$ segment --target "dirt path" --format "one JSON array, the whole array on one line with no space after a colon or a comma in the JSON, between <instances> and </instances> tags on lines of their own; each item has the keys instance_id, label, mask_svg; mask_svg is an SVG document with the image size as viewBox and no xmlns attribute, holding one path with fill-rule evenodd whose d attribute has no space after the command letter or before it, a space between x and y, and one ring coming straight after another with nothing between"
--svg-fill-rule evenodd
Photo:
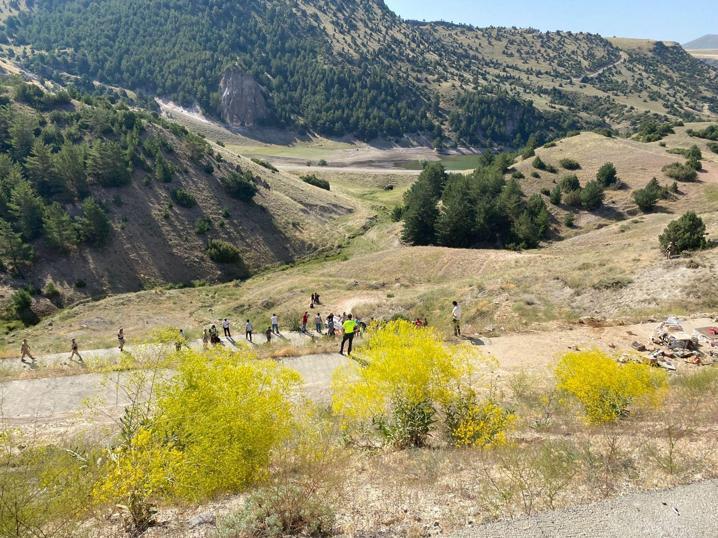
<instances>
[{"instance_id":1,"label":"dirt path","mask_svg":"<svg viewBox=\"0 0 718 538\"><path fill-rule=\"evenodd\" d=\"M718 503L718 482L712 481L677 488L669 491L631 495L595 504L542 514L528 519L496 523L454 534L454 538L466 538L478 536L485 538L587 537L594 538L700 538L713 538L718 536L718 513L715 508Z\"/></svg>"},{"instance_id":2,"label":"dirt path","mask_svg":"<svg viewBox=\"0 0 718 538\"><path fill-rule=\"evenodd\" d=\"M105 374L90 374L60 377L9 381L0 384L0 406L2 419L6 424L19 425L58 425L79 416L84 411L91 412L92 417L86 417L87 422L102 421L118 416L119 412L131 402L133 372L117 372ZM317 401L323 401L328 398L332 375L337 368L348 363L349 359L337 354L320 354L281 360L282 364L299 372L303 379L306 395Z\"/></svg>"}]
</instances>

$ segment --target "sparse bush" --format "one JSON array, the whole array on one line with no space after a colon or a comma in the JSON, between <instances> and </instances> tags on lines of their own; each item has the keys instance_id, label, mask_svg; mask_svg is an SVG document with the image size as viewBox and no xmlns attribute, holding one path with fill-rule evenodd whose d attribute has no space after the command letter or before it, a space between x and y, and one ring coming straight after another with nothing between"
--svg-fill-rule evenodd
<instances>
[{"instance_id":1,"label":"sparse bush","mask_svg":"<svg viewBox=\"0 0 718 538\"><path fill-rule=\"evenodd\" d=\"M231 172L230 174L220 179L221 182L227 193L232 197L246 202L250 202L258 192L258 190L253 177L251 173L247 172Z\"/></svg>"},{"instance_id":2,"label":"sparse bush","mask_svg":"<svg viewBox=\"0 0 718 538\"><path fill-rule=\"evenodd\" d=\"M559 171L555 167L544 162L541 158L537 156L532 163L532 165L535 169L555 174Z\"/></svg>"},{"instance_id":3,"label":"sparse bush","mask_svg":"<svg viewBox=\"0 0 718 538\"><path fill-rule=\"evenodd\" d=\"M570 207L582 207L581 190L575 190L567 192L563 195L563 203Z\"/></svg>"},{"instance_id":4,"label":"sparse bush","mask_svg":"<svg viewBox=\"0 0 718 538\"><path fill-rule=\"evenodd\" d=\"M582 405L587 421L596 424L613 422L627 414L630 406L634 404L660 405L666 393L668 379L665 371L654 369L647 365L633 364L620 365L610 357L599 351L570 352L561 358L555 372L558 389L574 397Z\"/></svg>"},{"instance_id":5,"label":"sparse bush","mask_svg":"<svg viewBox=\"0 0 718 538\"><path fill-rule=\"evenodd\" d=\"M617 184L618 182L618 177L616 168L613 163L607 162L598 170L596 178L599 184L605 188L608 188Z\"/></svg>"},{"instance_id":6,"label":"sparse bush","mask_svg":"<svg viewBox=\"0 0 718 538\"><path fill-rule=\"evenodd\" d=\"M562 190L560 185L556 185L553 190L550 191L550 201L553 205L558 206L562 203Z\"/></svg>"},{"instance_id":7,"label":"sparse bush","mask_svg":"<svg viewBox=\"0 0 718 538\"><path fill-rule=\"evenodd\" d=\"M663 167L662 171L669 177L676 180L691 182L697 180L697 171L689 164L674 163Z\"/></svg>"},{"instance_id":8,"label":"sparse bush","mask_svg":"<svg viewBox=\"0 0 718 538\"><path fill-rule=\"evenodd\" d=\"M572 213L567 213L564 218L564 225L569 228L573 227L575 223L575 215Z\"/></svg>"},{"instance_id":9,"label":"sparse bush","mask_svg":"<svg viewBox=\"0 0 718 538\"><path fill-rule=\"evenodd\" d=\"M302 176L301 179L306 183L324 190L330 191L331 189L330 183L326 180L318 178L316 175L312 174L313 175Z\"/></svg>"},{"instance_id":10,"label":"sparse bush","mask_svg":"<svg viewBox=\"0 0 718 538\"><path fill-rule=\"evenodd\" d=\"M206 235L212 228L212 221L207 217L201 217L195 221L194 227L196 235Z\"/></svg>"},{"instance_id":11,"label":"sparse bush","mask_svg":"<svg viewBox=\"0 0 718 538\"><path fill-rule=\"evenodd\" d=\"M231 244L221 240L211 240L208 245L207 249L207 253L210 259L216 263L227 264L237 263L241 261L241 254L238 248Z\"/></svg>"},{"instance_id":12,"label":"sparse bush","mask_svg":"<svg viewBox=\"0 0 718 538\"><path fill-rule=\"evenodd\" d=\"M604 190L598 181L589 181L581 191L580 193L581 205L588 210L594 210L600 208L603 204L605 196Z\"/></svg>"},{"instance_id":13,"label":"sparse bush","mask_svg":"<svg viewBox=\"0 0 718 538\"><path fill-rule=\"evenodd\" d=\"M718 154L718 143L714 142L709 142L708 145L709 150L713 152L714 153Z\"/></svg>"},{"instance_id":14,"label":"sparse bush","mask_svg":"<svg viewBox=\"0 0 718 538\"><path fill-rule=\"evenodd\" d=\"M454 446L461 447L474 447L485 448L505 445L507 439L507 433L515 421L515 416L512 411L505 409L492 400L479 402L473 392L458 396L446 409L446 423L448 436Z\"/></svg>"},{"instance_id":15,"label":"sparse bush","mask_svg":"<svg viewBox=\"0 0 718 538\"><path fill-rule=\"evenodd\" d=\"M679 254L686 251L700 250L706 247L706 229L703 220L693 212L688 212L678 219L670 223L663 233L659 238L660 245L663 250L672 254Z\"/></svg>"},{"instance_id":16,"label":"sparse bush","mask_svg":"<svg viewBox=\"0 0 718 538\"><path fill-rule=\"evenodd\" d=\"M718 125L711 125L702 130L698 131L691 129L687 130L689 135L695 137L702 138L714 141L718 141Z\"/></svg>"},{"instance_id":17,"label":"sparse bush","mask_svg":"<svg viewBox=\"0 0 718 538\"><path fill-rule=\"evenodd\" d=\"M250 160L256 164L265 168L273 172L278 172L278 169L273 165L267 161L261 159L253 158Z\"/></svg>"},{"instance_id":18,"label":"sparse bush","mask_svg":"<svg viewBox=\"0 0 718 538\"><path fill-rule=\"evenodd\" d=\"M540 179L541 177L541 175L537 172L535 171L531 173L531 177L535 179Z\"/></svg>"},{"instance_id":19,"label":"sparse bush","mask_svg":"<svg viewBox=\"0 0 718 538\"><path fill-rule=\"evenodd\" d=\"M517 170L512 173L512 179L518 180L525 179L525 175L520 171Z\"/></svg>"},{"instance_id":20,"label":"sparse bush","mask_svg":"<svg viewBox=\"0 0 718 538\"><path fill-rule=\"evenodd\" d=\"M645 213L653 210L658 200L664 197L664 193L666 193L666 189L660 186L656 178L653 178L646 186L645 188L634 191L633 198L641 211Z\"/></svg>"},{"instance_id":21,"label":"sparse bush","mask_svg":"<svg viewBox=\"0 0 718 538\"><path fill-rule=\"evenodd\" d=\"M558 185L563 192L566 193L573 191L577 191L581 189L580 181L576 175L565 175L560 181Z\"/></svg>"},{"instance_id":22,"label":"sparse bush","mask_svg":"<svg viewBox=\"0 0 718 538\"><path fill-rule=\"evenodd\" d=\"M581 165L576 160L568 158L563 158L559 163L561 167L567 170L573 171L581 169Z\"/></svg>"},{"instance_id":23,"label":"sparse bush","mask_svg":"<svg viewBox=\"0 0 718 538\"><path fill-rule=\"evenodd\" d=\"M182 188L177 188L179 189L174 189L171 193L171 197L174 202L178 205L185 208L194 208L197 204L196 198L188 191Z\"/></svg>"}]
</instances>

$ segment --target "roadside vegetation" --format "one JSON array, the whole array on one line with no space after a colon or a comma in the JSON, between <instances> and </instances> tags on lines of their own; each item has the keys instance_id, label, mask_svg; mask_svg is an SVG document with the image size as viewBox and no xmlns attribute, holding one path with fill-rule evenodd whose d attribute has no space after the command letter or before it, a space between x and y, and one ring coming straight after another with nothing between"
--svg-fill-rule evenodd
<instances>
[{"instance_id":1,"label":"roadside vegetation","mask_svg":"<svg viewBox=\"0 0 718 538\"><path fill-rule=\"evenodd\" d=\"M155 342L165 343L125 389L134 396L107 445L73 439L49 443L7 430L0 440L0 530L4 536L30 536L40 532L70 535L82 528L98 530L108 525L104 517L115 512L126 535L138 536L157 523L158 514L171 506L221 504L228 495L246 494L240 506L217 520L217 536L277 536L291 534L328 536L342 528L353 498L369 487L381 492L384 514L397 491L389 487L395 480L408 491L418 488L427 499L407 512L422 512L424 502L437 503L438 488L448 488L456 498L451 510L462 512L478 503L485 518L500 514L526 514L608 496L630 489L682 483L696 472L713 476L711 456L695 457L703 444L695 431L714 417L718 380L709 368L669 379L665 372L637 363L619 364L614 357L598 351L568 352L555 364L555 380L519 372L497 386L490 360L481 357L474 348L443 342L436 332L401 321L371 327L369 338L357 351L356 361L334 375L331 411L324 411L301 396L301 377L292 370L242 351L174 352L174 329L156 334ZM699 401L703 402L688 425L675 410ZM365 505L364 525L370 525L378 506ZM171 366L177 374L170 379L159 372ZM451 484L437 483L438 475L451 476ZM352 479L355 468L365 469ZM559 440L552 432L564 432Z\"/></svg>"}]
</instances>

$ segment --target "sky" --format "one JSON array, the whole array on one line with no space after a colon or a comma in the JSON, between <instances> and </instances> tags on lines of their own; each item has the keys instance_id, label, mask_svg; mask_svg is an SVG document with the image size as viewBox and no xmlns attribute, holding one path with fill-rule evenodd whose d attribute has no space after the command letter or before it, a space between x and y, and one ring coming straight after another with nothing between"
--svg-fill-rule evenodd
<instances>
[{"instance_id":1,"label":"sky","mask_svg":"<svg viewBox=\"0 0 718 538\"><path fill-rule=\"evenodd\" d=\"M479 26L505 26L530 27L542 30L566 30L598 33L606 37L612 36L646 38L684 43L708 34L718 34L718 0L568 0L390 0L384 0L390 8L405 19L427 20L442 20Z\"/></svg>"}]
</instances>

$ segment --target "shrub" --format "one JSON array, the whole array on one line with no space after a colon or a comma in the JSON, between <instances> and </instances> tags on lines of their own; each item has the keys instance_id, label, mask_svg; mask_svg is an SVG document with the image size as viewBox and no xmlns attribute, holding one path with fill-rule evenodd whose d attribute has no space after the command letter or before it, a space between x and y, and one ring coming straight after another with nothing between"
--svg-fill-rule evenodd
<instances>
[{"instance_id":1,"label":"shrub","mask_svg":"<svg viewBox=\"0 0 718 538\"><path fill-rule=\"evenodd\" d=\"M668 377L665 371L652 368L648 365L632 364L620 365L611 358L600 351L570 352L561 358L555 372L558 389L574 397L582 406L586 418L590 423L597 424L614 422L627 414L630 406L634 404L642 404L656 406L660 405L665 395L668 384Z\"/></svg>"},{"instance_id":2,"label":"shrub","mask_svg":"<svg viewBox=\"0 0 718 538\"><path fill-rule=\"evenodd\" d=\"M560 161L560 166L565 169L568 170L572 171L579 170L581 169L581 165L575 160L569 158L565 158L561 160Z\"/></svg>"},{"instance_id":3,"label":"shrub","mask_svg":"<svg viewBox=\"0 0 718 538\"><path fill-rule=\"evenodd\" d=\"M718 154L718 143L714 142L709 142L708 145L709 150L713 152L714 153Z\"/></svg>"},{"instance_id":4,"label":"shrub","mask_svg":"<svg viewBox=\"0 0 718 538\"><path fill-rule=\"evenodd\" d=\"M598 181L589 181L581 191L580 193L581 205L588 210L592 210L602 207L605 196L604 189Z\"/></svg>"},{"instance_id":5,"label":"shrub","mask_svg":"<svg viewBox=\"0 0 718 538\"><path fill-rule=\"evenodd\" d=\"M25 289L19 289L12 294L10 300L10 308L15 318L20 320L27 326L35 325L39 322L39 318L32 309L33 299L29 291Z\"/></svg>"},{"instance_id":6,"label":"shrub","mask_svg":"<svg viewBox=\"0 0 718 538\"><path fill-rule=\"evenodd\" d=\"M330 183L326 180L318 178L316 175L312 174L313 175L302 176L301 179L306 183L319 188L329 191L331 190Z\"/></svg>"},{"instance_id":7,"label":"shrub","mask_svg":"<svg viewBox=\"0 0 718 538\"><path fill-rule=\"evenodd\" d=\"M569 228L573 227L575 223L575 215L572 213L567 213L564 218L564 225Z\"/></svg>"},{"instance_id":8,"label":"shrub","mask_svg":"<svg viewBox=\"0 0 718 538\"><path fill-rule=\"evenodd\" d=\"M567 192L563 196L563 203L570 207L581 207L582 203L581 198L581 190L575 190Z\"/></svg>"},{"instance_id":9,"label":"shrub","mask_svg":"<svg viewBox=\"0 0 718 538\"><path fill-rule=\"evenodd\" d=\"M535 171L531 173L531 177L535 179L540 179L541 177L541 175L537 172Z\"/></svg>"},{"instance_id":10,"label":"shrub","mask_svg":"<svg viewBox=\"0 0 718 538\"><path fill-rule=\"evenodd\" d=\"M715 141L718 141L718 125L711 125L702 130L696 131L689 128L688 133L691 136L702 138Z\"/></svg>"},{"instance_id":11,"label":"shrub","mask_svg":"<svg viewBox=\"0 0 718 538\"><path fill-rule=\"evenodd\" d=\"M517 170L513 172L511 177L516 180L525 179L525 175L522 172Z\"/></svg>"},{"instance_id":12,"label":"shrub","mask_svg":"<svg viewBox=\"0 0 718 538\"><path fill-rule=\"evenodd\" d=\"M171 193L171 197L174 202L178 205L185 208L194 208L197 204L196 198L188 191L182 188L177 188L179 189L174 189Z\"/></svg>"},{"instance_id":13,"label":"shrub","mask_svg":"<svg viewBox=\"0 0 718 538\"><path fill-rule=\"evenodd\" d=\"M688 212L678 219L670 223L663 233L659 238L660 245L663 250L672 254L679 254L686 251L699 250L705 248L707 244L705 236L706 234L706 228L702 219L693 212Z\"/></svg>"},{"instance_id":14,"label":"shrub","mask_svg":"<svg viewBox=\"0 0 718 538\"><path fill-rule=\"evenodd\" d=\"M546 164L540 157L536 156L532 163L533 168L534 168L538 170L544 171L548 168Z\"/></svg>"},{"instance_id":15,"label":"shrub","mask_svg":"<svg viewBox=\"0 0 718 538\"><path fill-rule=\"evenodd\" d=\"M558 206L562 203L562 190L560 185L556 185L552 191L550 191L550 201L553 205Z\"/></svg>"},{"instance_id":16,"label":"shrub","mask_svg":"<svg viewBox=\"0 0 718 538\"><path fill-rule=\"evenodd\" d=\"M338 371L334 376L332 408L340 416L342 427L350 440L355 434L373 436L378 434L381 441L401 448L424 445L432 431L437 407L450 405L461 382L471 370L466 356L455 348L445 345L433 330L417 328L407 321L392 321L375 332L362 350L362 359L366 361L366 367L353 363Z\"/></svg>"},{"instance_id":17,"label":"shrub","mask_svg":"<svg viewBox=\"0 0 718 538\"><path fill-rule=\"evenodd\" d=\"M256 164L265 168L273 172L278 172L278 170L275 166L268 162L267 161L255 158L250 159Z\"/></svg>"},{"instance_id":18,"label":"shrub","mask_svg":"<svg viewBox=\"0 0 718 538\"><path fill-rule=\"evenodd\" d=\"M202 217L198 219L194 222L195 233L198 235L206 235L212 228L212 222L210 218L206 217Z\"/></svg>"},{"instance_id":19,"label":"shrub","mask_svg":"<svg viewBox=\"0 0 718 538\"><path fill-rule=\"evenodd\" d=\"M394 222L399 222L403 219L404 207L400 205L399 205L392 208L391 215L391 220Z\"/></svg>"},{"instance_id":20,"label":"shrub","mask_svg":"<svg viewBox=\"0 0 718 538\"><path fill-rule=\"evenodd\" d=\"M689 164L673 163L663 167L662 171L670 178L680 181L695 181L697 178L697 171Z\"/></svg>"},{"instance_id":21,"label":"shrub","mask_svg":"<svg viewBox=\"0 0 718 538\"><path fill-rule=\"evenodd\" d=\"M241 254L238 248L231 244L221 240L211 240L208 245L207 250L207 254L212 261L223 264L231 264L241 262Z\"/></svg>"},{"instance_id":22,"label":"shrub","mask_svg":"<svg viewBox=\"0 0 718 538\"><path fill-rule=\"evenodd\" d=\"M563 192L567 193L573 191L578 191L581 187L579 179L576 175L565 175L560 181L558 185Z\"/></svg>"},{"instance_id":23,"label":"shrub","mask_svg":"<svg viewBox=\"0 0 718 538\"><path fill-rule=\"evenodd\" d=\"M666 189L660 186L656 178L653 178L646 186L645 188L634 191L633 198L641 211L645 212L649 212L653 210L658 200L662 198Z\"/></svg>"},{"instance_id":24,"label":"shrub","mask_svg":"<svg viewBox=\"0 0 718 538\"><path fill-rule=\"evenodd\" d=\"M448 436L454 446L461 447L472 447L485 448L506 445L506 434L515 421L515 415L510 411L503 408L493 401L478 402L475 394L471 392L465 395L461 395L449 405L446 411L446 422Z\"/></svg>"},{"instance_id":25,"label":"shrub","mask_svg":"<svg viewBox=\"0 0 718 538\"><path fill-rule=\"evenodd\" d=\"M242 536L250 537L281 538L285 536L331 536L335 525L335 513L327 503L327 499L314 496L307 497L307 491L290 484L264 488L250 494L241 510L237 513L221 521L218 527L217 538L234 538Z\"/></svg>"},{"instance_id":26,"label":"shrub","mask_svg":"<svg viewBox=\"0 0 718 538\"><path fill-rule=\"evenodd\" d=\"M239 173L241 172L232 172L227 176L221 178L221 182L226 191L231 197L247 202L251 201L257 193L258 190L253 177L249 172Z\"/></svg>"},{"instance_id":27,"label":"shrub","mask_svg":"<svg viewBox=\"0 0 718 538\"><path fill-rule=\"evenodd\" d=\"M604 187L604 188L608 188L618 183L618 178L617 171L613 163L607 162L598 170L596 178L600 185Z\"/></svg>"}]
</instances>

